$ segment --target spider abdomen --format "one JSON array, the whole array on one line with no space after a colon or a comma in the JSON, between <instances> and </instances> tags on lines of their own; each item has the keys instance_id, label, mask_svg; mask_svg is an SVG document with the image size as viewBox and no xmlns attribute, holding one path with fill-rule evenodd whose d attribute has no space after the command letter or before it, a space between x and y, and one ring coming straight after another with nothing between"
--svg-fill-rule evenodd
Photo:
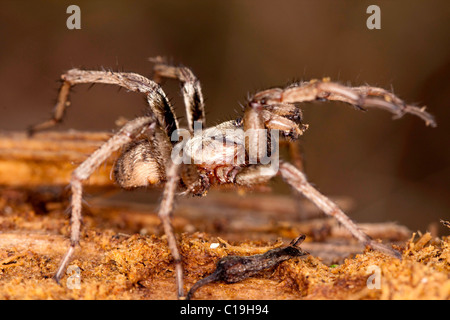
<instances>
[{"instance_id":1,"label":"spider abdomen","mask_svg":"<svg viewBox=\"0 0 450 320\"><path fill-rule=\"evenodd\" d=\"M113 171L113 176L115 180L122 188L129 189L146 186L159 183L164 179L164 174L160 171L160 166L156 160L155 155L155 151L152 144L146 139L131 143L125 147L123 152L116 162Z\"/></svg>"}]
</instances>

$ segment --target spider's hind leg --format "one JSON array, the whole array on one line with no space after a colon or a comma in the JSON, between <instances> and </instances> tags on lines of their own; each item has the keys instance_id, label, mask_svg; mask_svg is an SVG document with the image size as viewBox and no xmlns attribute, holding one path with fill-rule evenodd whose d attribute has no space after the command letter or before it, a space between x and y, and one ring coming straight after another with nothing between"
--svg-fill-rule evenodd
<instances>
[{"instance_id":1,"label":"spider's hind leg","mask_svg":"<svg viewBox=\"0 0 450 320\"><path fill-rule=\"evenodd\" d=\"M70 82L66 81L63 81L58 94L57 101L51 119L45 121L36 125L30 126L27 130L28 135L31 136L36 132L48 129L52 127L61 122L64 116L65 111L70 104L69 97L71 86Z\"/></svg>"},{"instance_id":2,"label":"spider's hind leg","mask_svg":"<svg viewBox=\"0 0 450 320\"><path fill-rule=\"evenodd\" d=\"M161 87L155 82L135 73L104 71L99 71L72 69L60 76L63 82L58 95L57 102L52 115L51 119L39 124L30 127L28 130L29 136L38 131L48 129L62 121L66 110L69 105L69 94L72 87L78 84L111 84L123 87L130 91L146 94L149 110L148 114L156 116L157 122L166 132L170 138L172 134L178 127L178 122L175 116L173 109Z\"/></svg>"},{"instance_id":3,"label":"spider's hind leg","mask_svg":"<svg viewBox=\"0 0 450 320\"><path fill-rule=\"evenodd\" d=\"M79 243L81 231L82 211L82 182L90 177L97 169L111 154L130 142L139 135L150 128L155 121L154 117L141 117L127 123L120 131L113 136L83 162L72 174L70 185L72 193L71 204L71 215L70 226L71 230L70 239L70 246L68 250L61 261L54 278L59 283Z\"/></svg>"},{"instance_id":4,"label":"spider's hind leg","mask_svg":"<svg viewBox=\"0 0 450 320\"><path fill-rule=\"evenodd\" d=\"M162 78L170 78L179 80L182 84L182 92L186 109L189 130L190 129L192 133L194 129L194 122L201 122L204 127L206 125L205 108L204 99L202 94L200 82L189 68L182 66L175 66L168 64L164 58L160 57L156 57L148 59L154 63L154 77L155 81L159 81Z\"/></svg>"},{"instance_id":5,"label":"spider's hind leg","mask_svg":"<svg viewBox=\"0 0 450 320\"><path fill-rule=\"evenodd\" d=\"M392 113L397 117L401 117L408 112L424 120L426 124L435 127L436 123L433 116L425 111L425 107L419 107L408 105L395 95L381 88L367 86L357 87L350 87L329 81L329 79L322 80L312 80L308 82L302 82L283 88L274 88L258 92L253 97L249 105L254 106L262 105L263 109L267 105L271 105L283 103L288 104L316 101L338 101L350 104L362 109L373 107L383 109Z\"/></svg>"}]
</instances>

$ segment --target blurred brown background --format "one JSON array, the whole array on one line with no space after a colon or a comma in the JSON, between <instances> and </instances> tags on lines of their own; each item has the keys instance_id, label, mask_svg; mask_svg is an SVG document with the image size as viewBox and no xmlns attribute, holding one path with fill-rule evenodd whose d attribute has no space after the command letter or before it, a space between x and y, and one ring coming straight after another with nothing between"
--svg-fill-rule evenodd
<instances>
[{"instance_id":1,"label":"blurred brown background","mask_svg":"<svg viewBox=\"0 0 450 320\"><path fill-rule=\"evenodd\" d=\"M427 128L420 119L410 116L392 122L390 113L377 110L361 113L343 104L317 103L304 105L305 121L311 125L302 140L308 178L326 195L353 196L357 205L351 216L359 222L397 221L415 230L425 231L430 223L450 218L450 152L449 148L450 88L450 5L448 1L196 1L50 1L0 1L0 46L1 130L21 130L48 117L56 97L59 75L71 67L119 69L149 75L151 67L146 57L162 55L192 68L202 83L207 104L208 126L236 117L248 94L267 87L283 85L293 80L328 77L353 85L370 84L390 89L409 102L428 106L428 110L437 117L437 129ZM57 129L112 130L119 115L131 118L140 113L145 104L142 96L112 87L98 85L90 90L85 86L76 87L66 121ZM66 9L71 3L81 7L81 30L67 30L66 25ZM381 7L381 30L368 30L366 7L375 3ZM168 82L166 88L180 115L184 112L176 83Z\"/></svg>"}]
</instances>

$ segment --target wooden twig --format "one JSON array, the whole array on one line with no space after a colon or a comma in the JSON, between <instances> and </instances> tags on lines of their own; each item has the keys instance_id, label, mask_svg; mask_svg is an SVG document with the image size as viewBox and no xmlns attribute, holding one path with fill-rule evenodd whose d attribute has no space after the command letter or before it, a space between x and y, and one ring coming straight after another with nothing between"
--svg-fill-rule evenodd
<instances>
[{"instance_id":1,"label":"wooden twig","mask_svg":"<svg viewBox=\"0 0 450 320\"><path fill-rule=\"evenodd\" d=\"M291 242L288 246L271 249L264 253L250 256L227 256L221 259L217 262L216 269L213 273L195 283L190 290L187 296L188 300L192 298L194 293L202 286L212 282L221 281L228 283L235 283L248 278L264 270L273 268L282 262L293 258L307 255L310 253L301 250L300 245L305 239L305 235L301 235L291 241Z\"/></svg>"}]
</instances>

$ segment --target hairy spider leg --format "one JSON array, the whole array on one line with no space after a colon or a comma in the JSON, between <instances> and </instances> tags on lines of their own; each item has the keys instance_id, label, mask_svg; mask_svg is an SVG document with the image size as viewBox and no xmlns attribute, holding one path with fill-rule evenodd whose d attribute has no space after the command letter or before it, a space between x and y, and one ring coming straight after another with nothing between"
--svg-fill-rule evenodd
<instances>
[{"instance_id":1,"label":"hairy spider leg","mask_svg":"<svg viewBox=\"0 0 450 320\"><path fill-rule=\"evenodd\" d=\"M291 118L294 112L291 108L293 104L297 103L320 100L338 101L348 103L363 109L367 107L376 107L392 112L399 118L406 113L410 113L423 119L427 125L436 126L433 116L426 112L424 108L406 105L401 99L383 89L368 86L353 88L347 87L324 79L323 81L316 80L294 84L285 88L274 88L258 92L251 98L245 110L244 121L245 130L263 128L282 130L292 138L296 138L308 127L302 126ZM324 212L340 221L359 241L391 256L400 257L398 252L374 241L356 226L354 222L333 202L314 188L307 180L304 174L293 165L282 162L279 172L288 184L311 200Z\"/></svg>"},{"instance_id":2,"label":"hairy spider leg","mask_svg":"<svg viewBox=\"0 0 450 320\"><path fill-rule=\"evenodd\" d=\"M72 69L62 76L63 83L60 90L52 119L29 128L31 133L51 127L62 120L65 110L69 104L68 99L71 86L83 83L93 83L115 84L126 88L131 91L145 93L150 107L147 115L129 122L76 169L72 175L71 184L72 191L71 244L62 261L54 278L59 281L79 242L81 223L82 181L86 180L100 164L116 150L134 141L136 137L150 130L162 146L163 152L168 153L172 148L168 140L178 128L178 123L173 110L164 92L157 83L137 74L107 71L87 71ZM435 119L422 108L407 105L393 94L383 89L365 86L353 88L323 80L297 83L283 89L275 88L256 93L246 107L243 122L244 129L275 129L283 131L286 136L295 139L304 132L308 126L301 123L301 112L294 104L301 102L320 100L331 100L345 102L360 108L375 107L387 110L400 117L409 112L423 119L427 125L436 126ZM399 258L399 253L373 240L356 226L354 222L333 202L314 188L299 169L288 163L282 162L278 172L288 184L311 200L325 213L336 218L340 222L360 241L378 250ZM184 296L183 270L175 236L170 218L174 205L177 187L180 180L180 172L186 172L185 166L172 163L165 165L166 183L159 211L159 215L168 241L168 245L175 263L177 294L179 298ZM153 58L155 75L160 77L175 78L183 83L182 88L190 132L194 131L194 121L205 123L204 102L199 82L188 68L170 66L162 58ZM267 181L277 173L267 166L259 165L251 165L233 173L235 183L245 185ZM301 168L301 159L294 160Z\"/></svg>"},{"instance_id":3,"label":"hairy spider leg","mask_svg":"<svg viewBox=\"0 0 450 320\"><path fill-rule=\"evenodd\" d=\"M203 95L201 90L201 86L199 81L190 69L186 67L169 65L163 57L148 58L149 60L154 63L154 78L157 82L162 77L176 79L182 83L182 87L181 90L183 95L189 129L192 133L194 130L194 122L201 122L204 129L206 125L205 107Z\"/></svg>"},{"instance_id":4,"label":"hairy spider leg","mask_svg":"<svg viewBox=\"0 0 450 320\"><path fill-rule=\"evenodd\" d=\"M179 252L176 238L171 221L171 214L172 214L175 201L176 191L180 177L179 173L181 165L171 162L166 173L167 177L167 181L165 185L159 210L158 214L162 223L165 234L167 238L169 249L174 260L177 292L177 297L180 298L184 297L184 279L182 263L182 258Z\"/></svg>"},{"instance_id":5,"label":"hairy spider leg","mask_svg":"<svg viewBox=\"0 0 450 320\"><path fill-rule=\"evenodd\" d=\"M50 128L62 121L66 109L69 105L69 98L70 88L77 84L111 84L118 85L125 88L130 91L144 93L147 97L148 104L150 109L146 114L154 114L159 124L167 133L168 137L171 137L172 133L178 129L178 123L173 110L165 94L159 85L155 82L145 77L135 73L130 73L106 71L92 71L75 69L71 69L61 76L63 83L60 89L55 108L51 119L39 124L32 126L27 130L31 136L34 132Z\"/></svg>"},{"instance_id":6,"label":"hairy spider leg","mask_svg":"<svg viewBox=\"0 0 450 320\"><path fill-rule=\"evenodd\" d=\"M115 135L87 159L73 172L71 182L72 197L71 204L72 209L71 220L71 243L69 248L62 260L54 278L59 282L79 243L81 224L82 182L87 179L102 162L114 152L120 148L132 142L142 128L151 122L158 123L168 138L179 126L173 110L164 92L157 83L135 73L129 73L105 71L88 71L73 69L62 75L63 83L60 90L52 119L40 124L31 127L28 132L32 134L37 131L47 129L57 124L63 119L65 111L69 104L69 98L70 88L77 84L97 83L118 85L126 88L131 91L140 92L146 94L150 110L147 116L129 122ZM184 296L183 281L183 272L180 255L178 250L175 236L171 224L170 217L175 199L175 192L179 178L179 166L173 164L167 167L167 179L159 214L165 233L168 239L168 245L175 262L177 291L178 297ZM193 114L189 118L193 121L204 121L204 105L199 83L188 68L178 68L179 80L186 82L183 92L186 94L187 110ZM164 144L164 137L158 137L159 143ZM171 149L166 146L160 146L164 149Z\"/></svg>"},{"instance_id":7,"label":"hairy spider leg","mask_svg":"<svg viewBox=\"0 0 450 320\"><path fill-rule=\"evenodd\" d=\"M399 118L403 116L403 114L408 113L415 115L424 120L427 123L425 124L435 128L437 125L435 120L433 116L425 111L427 107L419 107L408 105L394 94L382 88L367 86L353 87L352 89L362 95L369 97L379 97L375 101L371 100L375 107L387 108L389 112L390 111L395 114L395 118ZM387 106L386 107L386 103L394 104L399 107L396 109L390 110L391 107ZM370 106L370 102L369 100L368 106Z\"/></svg>"},{"instance_id":8,"label":"hairy spider leg","mask_svg":"<svg viewBox=\"0 0 450 320\"><path fill-rule=\"evenodd\" d=\"M302 194L311 201L326 214L337 219L354 237L364 244L374 249L394 257L401 259L401 254L393 249L375 241L362 231L357 226L334 202L320 192L309 183L305 175L291 164L285 162L281 162L279 171L284 180L296 190Z\"/></svg>"},{"instance_id":9,"label":"hairy spider leg","mask_svg":"<svg viewBox=\"0 0 450 320\"><path fill-rule=\"evenodd\" d=\"M299 140L281 140L279 141L280 147L285 146L287 150L287 153L291 163L298 169L303 172L304 172L305 166L305 160L303 154L303 153Z\"/></svg>"},{"instance_id":10,"label":"hairy spider leg","mask_svg":"<svg viewBox=\"0 0 450 320\"><path fill-rule=\"evenodd\" d=\"M72 193L71 204L71 216L70 225L71 229L70 240L70 247L62 259L54 277L58 283L63 275L72 257L76 247L79 245L82 216L82 182L90 177L99 166L113 153L132 141L136 137L148 130L151 130L150 126L156 122L154 116L146 116L137 118L127 123L114 135L98 149L93 153L79 166L73 171L70 184Z\"/></svg>"},{"instance_id":11,"label":"hairy spider leg","mask_svg":"<svg viewBox=\"0 0 450 320\"><path fill-rule=\"evenodd\" d=\"M301 82L285 88L275 88L262 91L255 94L250 103L250 107L254 103L260 104L264 107L280 103L288 103L288 104L312 101L321 100L338 101L347 103L363 109L367 107L373 107L383 109L392 113L398 118L408 113L419 117L428 125L435 127L436 123L433 116L425 111L425 107L419 107L408 105L393 94L383 89L367 86L358 87L352 88L326 80L315 80L307 82Z\"/></svg>"}]
</instances>

